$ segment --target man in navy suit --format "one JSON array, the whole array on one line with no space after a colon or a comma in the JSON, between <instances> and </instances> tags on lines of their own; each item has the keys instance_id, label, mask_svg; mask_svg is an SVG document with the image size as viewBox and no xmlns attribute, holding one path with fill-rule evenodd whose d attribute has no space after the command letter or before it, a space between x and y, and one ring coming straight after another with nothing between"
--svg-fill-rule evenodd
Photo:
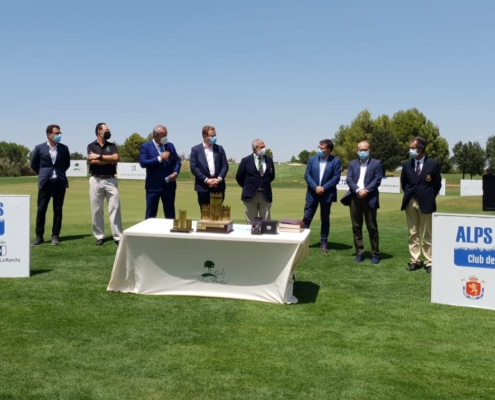
<instances>
[{"instance_id":1,"label":"man in navy suit","mask_svg":"<svg viewBox=\"0 0 495 400\"><path fill-rule=\"evenodd\" d=\"M190 168L192 173L195 177L195 184L194 189L197 193L199 206L201 212L201 205L210 205L210 193L222 193L222 202L225 197L225 189L226 191L225 178L229 168L225 152L222 146L216 144L217 138L214 126L204 126L202 130L203 143L192 147L190 155Z\"/></svg>"},{"instance_id":2,"label":"man in navy suit","mask_svg":"<svg viewBox=\"0 0 495 400\"><path fill-rule=\"evenodd\" d=\"M318 154L309 159L306 167L305 178L307 185L306 204L305 202L303 222L308 229L319 205L320 207L321 231L321 238L320 249L324 254L328 253L328 237L330 229L330 218L331 204L337 200L337 193L336 186L340 180L341 166L341 162L339 158L331 155L333 148L333 142L329 138L319 141Z\"/></svg>"},{"instance_id":3,"label":"man in navy suit","mask_svg":"<svg viewBox=\"0 0 495 400\"><path fill-rule=\"evenodd\" d=\"M275 178L275 170L272 158L266 156L266 151L264 142L259 139L255 139L252 143L252 147L253 153L242 159L239 166L236 176L236 181L242 188L241 200L243 201L246 223L253 226L254 217L260 217L264 220L270 220L271 216L270 212L272 201L272 196L271 183Z\"/></svg>"},{"instance_id":4,"label":"man in navy suit","mask_svg":"<svg viewBox=\"0 0 495 400\"><path fill-rule=\"evenodd\" d=\"M349 191L344 196L341 200L341 203L350 207L350 214L352 226L355 249L356 251L355 262L361 262L364 258L364 249L362 229L363 223L363 216L367 228L371 245L371 264L378 264L380 260L379 243L379 237L377 219L377 210L379 207L379 196L378 187L380 186L383 175L382 163L376 159L370 158L370 145L368 141L363 141L358 144L357 153L359 160L353 160L349 163L346 181L349 187Z\"/></svg>"},{"instance_id":5,"label":"man in navy suit","mask_svg":"<svg viewBox=\"0 0 495 400\"><path fill-rule=\"evenodd\" d=\"M405 210L409 231L409 240L410 262L407 268L408 271L414 271L421 268L420 263L421 251L424 257L424 264L427 273L431 274L432 262L432 254L431 250L432 242L432 213L436 211L436 198L442 186L442 179L438 162L425 156L426 140L420 136L410 140L409 154L412 159L402 164L401 182L401 186L404 193L401 210Z\"/></svg>"},{"instance_id":6,"label":"man in navy suit","mask_svg":"<svg viewBox=\"0 0 495 400\"><path fill-rule=\"evenodd\" d=\"M168 141L168 131L163 125L157 125L153 130L153 139L141 145L139 161L142 168L146 168L146 178L145 182L146 198L146 208L145 219L157 217L158 205L161 197L165 218L170 219L175 219L175 211L176 179L180 171L181 165L181 160L177 153L173 144Z\"/></svg>"},{"instance_id":7,"label":"man in navy suit","mask_svg":"<svg viewBox=\"0 0 495 400\"><path fill-rule=\"evenodd\" d=\"M46 212L51 198L53 198L53 222L51 242L52 245L58 245L62 222L62 212L66 189L69 184L65 173L70 166L70 153L68 147L60 143L62 137L62 133L59 126L53 124L46 127L47 142L37 145L33 152L31 163L31 167L38 175L38 191L36 225L36 237L31 246L37 246L44 243L44 232Z\"/></svg>"}]
</instances>

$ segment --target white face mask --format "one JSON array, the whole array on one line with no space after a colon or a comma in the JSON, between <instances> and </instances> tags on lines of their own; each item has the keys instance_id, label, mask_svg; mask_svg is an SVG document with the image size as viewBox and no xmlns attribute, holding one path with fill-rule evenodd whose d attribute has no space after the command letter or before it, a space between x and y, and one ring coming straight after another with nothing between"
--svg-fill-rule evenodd
<instances>
[{"instance_id":1,"label":"white face mask","mask_svg":"<svg viewBox=\"0 0 495 400\"><path fill-rule=\"evenodd\" d=\"M168 140L168 137L164 136L166 137L162 137L160 140L161 144L167 144Z\"/></svg>"},{"instance_id":2,"label":"white face mask","mask_svg":"<svg viewBox=\"0 0 495 400\"><path fill-rule=\"evenodd\" d=\"M258 150L258 151L257 155L261 157L265 156L266 152L266 148L265 148Z\"/></svg>"}]
</instances>

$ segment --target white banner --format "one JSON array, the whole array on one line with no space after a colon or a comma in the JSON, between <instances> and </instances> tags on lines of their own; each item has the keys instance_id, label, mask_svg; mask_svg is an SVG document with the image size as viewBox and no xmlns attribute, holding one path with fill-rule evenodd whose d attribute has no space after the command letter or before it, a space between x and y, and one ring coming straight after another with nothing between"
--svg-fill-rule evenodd
<instances>
[{"instance_id":1,"label":"white banner","mask_svg":"<svg viewBox=\"0 0 495 400\"><path fill-rule=\"evenodd\" d=\"M142 168L138 163L125 163L119 162L117 165L117 178L121 179L144 180L146 176L146 169Z\"/></svg>"},{"instance_id":2,"label":"white banner","mask_svg":"<svg viewBox=\"0 0 495 400\"><path fill-rule=\"evenodd\" d=\"M460 195L463 196L481 196L483 195L482 184L482 180L462 180L461 178L460 183Z\"/></svg>"},{"instance_id":3,"label":"white banner","mask_svg":"<svg viewBox=\"0 0 495 400\"><path fill-rule=\"evenodd\" d=\"M87 162L86 160L71 160L69 169L66 172L66 176L69 177L87 177L88 173Z\"/></svg>"},{"instance_id":4,"label":"white banner","mask_svg":"<svg viewBox=\"0 0 495 400\"><path fill-rule=\"evenodd\" d=\"M396 177L391 177L389 178L383 178L381 184L379 188L379 192L390 193L400 193L400 178ZM349 190L346 180L346 176L341 176L339 182L337 186L337 190L345 191Z\"/></svg>"},{"instance_id":5,"label":"white banner","mask_svg":"<svg viewBox=\"0 0 495 400\"><path fill-rule=\"evenodd\" d=\"M495 309L495 217L480 215L466 215L433 213L433 255L431 293L431 301L435 303L491 309Z\"/></svg>"},{"instance_id":6,"label":"white banner","mask_svg":"<svg viewBox=\"0 0 495 400\"><path fill-rule=\"evenodd\" d=\"M30 277L30 245L29 241L30 229L30 196L26 195L0 195L0 277Z\"/></svg>"}]
</instances>

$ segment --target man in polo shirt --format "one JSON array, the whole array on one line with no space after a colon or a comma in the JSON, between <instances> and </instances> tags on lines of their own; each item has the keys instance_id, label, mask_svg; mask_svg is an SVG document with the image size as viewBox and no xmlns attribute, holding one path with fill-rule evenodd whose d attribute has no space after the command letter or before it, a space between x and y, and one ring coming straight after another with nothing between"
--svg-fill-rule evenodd
<instances>
[{"instance_id":1,"label":"man in polo shirt","mask_svg":"<svg viewBox=\"0 0 495 400\"><path fill-rule=\"evenodd\" d=\"M87 150L91 176L90 181L90 196L92 219L93 233L96 239L96 245L99 246L103 245L105 239L104 226L104 198L106 197L108 205L108 209L112 234L115 244L119 244L123 233L122 226L120 204L120 199L118 189L118 183L115 177L116 173L116 164L119 159L118 150L115 143L108 142L111 136L110 128L104 123L98 123L95 128L96 140L88 145Z\"/></svg>"}]
</instances>

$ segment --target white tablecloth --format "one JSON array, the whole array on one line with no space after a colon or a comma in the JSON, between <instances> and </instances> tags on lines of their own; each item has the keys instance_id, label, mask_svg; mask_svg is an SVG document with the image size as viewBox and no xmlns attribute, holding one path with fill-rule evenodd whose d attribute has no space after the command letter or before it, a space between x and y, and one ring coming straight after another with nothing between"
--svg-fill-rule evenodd
<instances>
[{"instance_id":1,"label":"white tablecloth","mask_svg":"<svg viewBox=\"0 0 495 400\"><path fill-rule=\"evenodd\" d=\"M292 273L302 260L307 257L309 246L309 229L299 233L280 233L276 235L251 235L248 225L234 225L234 231L228 234L204 233L171 233L172 220L158 219L148 219L124 231L124 235L118 248L109 285L107 290L143 294L201 296L253 300L284 304L298 301L292 297Z\"/></svg>"}]
</instances>

